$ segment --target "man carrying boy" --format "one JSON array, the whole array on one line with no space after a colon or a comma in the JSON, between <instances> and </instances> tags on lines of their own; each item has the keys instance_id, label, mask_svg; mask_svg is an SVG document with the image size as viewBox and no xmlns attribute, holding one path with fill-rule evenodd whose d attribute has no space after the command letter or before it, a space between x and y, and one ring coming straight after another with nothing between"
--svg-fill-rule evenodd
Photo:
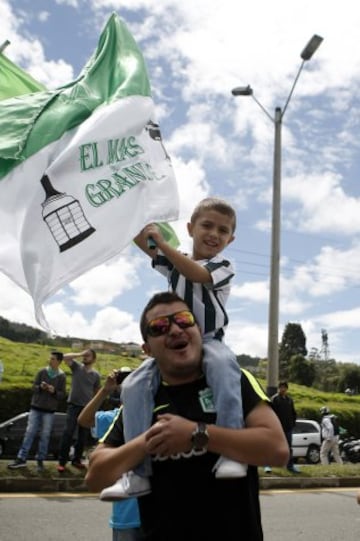
<instances>
[{"instance_id":1,"label":"man carrying boy","mask_svg":"<svg viewBox=\"0 0 360 541\"><path fill-rule=\"evenodd\" d=\"M138 500L140 512L142 539L148 541L222 540L231 541L246 540L263 541L257 466L265 463L278 466L286 464L289 455L288 446L279 421L272 409L267 396L254 376L243 369L241 380L242 402L246 426L240 430L216 426L216 413L207 409L201 398L209 388L202 369L203 349L201 332L190 309L179 296L169 291L154 295L143 311L140 324L145 353L155 359L161 375L161 382L154 399L154 410L150 428L129 442L124 441L122 414L118 416L111 429L91 454L85 481L90 491L100 491L149 456L152 460L151 492ZM236 462L249 464L245 478L219 479L212 473L219 456L229 456Z\"/></svg>"},{"instance_id":2,"label":"man carrying boy","mask_svg":"<svg viewBox=\"0 0 360 541\"><path fill-rule=\"evenodd\" d=\"M228 318L225 307L230 291L230 282L235 273L230 262L221 255L222 250L233 241L236 224L236 215L234 209L224 200L214 197L210 197L201 201L194 210L187 226L189 235L193 240L192 256L182 253L174 248L167 242L156 224L147 225L134 240L141 249L152 258L152 266L167 278L170 290L175 291L192 310L203 333L204 353L204 371L213 395L202 395L203 407L212 408L217 412L217 425L232 428L240 428L244 426L240 387L241 371L235 355L222 341ZM150 426L152 417L153 399L160 382L159 372L153 359L148 359L126 379L122 387L122 401L124 405L124 425L125 441L131 440ZM148 493L150 486L148 478L151 474L151 461L148 456L144 463L118 481L114 486L106 488L100 495L101 499L107 501L134 496L140 496ZM214 468L215 476L220 478L243 477L246 473L247 466L225 457L220 457ZM149 239L155 244L149 248Z\"/></svg>"}]
</instances>

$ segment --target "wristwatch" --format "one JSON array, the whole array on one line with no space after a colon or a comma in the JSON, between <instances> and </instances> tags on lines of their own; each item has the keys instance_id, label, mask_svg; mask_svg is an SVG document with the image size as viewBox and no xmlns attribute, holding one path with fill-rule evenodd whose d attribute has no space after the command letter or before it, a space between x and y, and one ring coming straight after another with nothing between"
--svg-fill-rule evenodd
<instances>
[{"instance_id":1,"label":"wristwatch","mask_svg":"<svg viewBox=\"0 0 360 541\"><path fill-rule=\"evenodd\" d=\"M196 451L198 451L206 449L208 444L209 439L209 435L208 433L206 424L202 422L198 422L196 427L191 436L192 448Z\"/></svg>"}]
</instances>

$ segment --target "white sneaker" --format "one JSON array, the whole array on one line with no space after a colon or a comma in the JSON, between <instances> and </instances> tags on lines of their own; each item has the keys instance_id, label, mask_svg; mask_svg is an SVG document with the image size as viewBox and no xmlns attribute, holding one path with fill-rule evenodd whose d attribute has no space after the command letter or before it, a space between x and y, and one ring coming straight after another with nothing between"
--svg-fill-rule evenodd
<instances>
[{"instance_id":1,"label":"white sneaker","mask_svg":"<svg viewBox=\"0 0 360 541\"><path fill-rule=\"evenodd\" d=\"M248 467L246 464L242 464L233 460L221 456L216 463L213 469L215 472L215 478L241 478L246 476Z\"/></svg>"},{"instance_id":2,"label":"white sneaker","mask_svg":"<svg viewBox=\"0 0 360 541\"><path fill-rule=\"evenodd\" d=\"M140 476L131 471L126 473L114 484L102 490L100 494L100 500L105 501L113 501L146 495L151 492L150 483L148 478Z\"/></svg>"}]
</instances>

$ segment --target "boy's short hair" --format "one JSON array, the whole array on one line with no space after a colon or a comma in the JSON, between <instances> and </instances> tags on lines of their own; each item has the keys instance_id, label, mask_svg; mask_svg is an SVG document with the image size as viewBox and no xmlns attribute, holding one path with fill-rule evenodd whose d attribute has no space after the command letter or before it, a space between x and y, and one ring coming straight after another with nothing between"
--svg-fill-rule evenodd
<instances>
[{"instance_id":1,"label":"boy's short hair","mask_svg":"<svg viewBox=\"0 0 360 541\"><path fill-rule=\"evenodd\" d=\"M231 205L226 201L220 198L216 197L207 197L199 202L193 211L190 220L192 224L195 222L204 211L212 210L228 216L232 221L233 229L233 233L236 228L236 215L235 211Z\"/></svg>"}]
</instances>

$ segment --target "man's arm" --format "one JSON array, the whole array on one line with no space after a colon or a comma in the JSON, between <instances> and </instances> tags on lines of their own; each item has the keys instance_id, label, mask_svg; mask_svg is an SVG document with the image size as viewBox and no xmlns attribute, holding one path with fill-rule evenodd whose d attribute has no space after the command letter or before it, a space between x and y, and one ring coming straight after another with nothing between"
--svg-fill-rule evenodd
<instances>
[{"instance_id":1,"label":"man's arm","mask_svg":"<svg viewBox=\"0 0 360 541\"><path fill-rule=\"evenodd\" d=\"M89 464L87 472L85 476L85 481L89 489L96 492L100 491L104 488L114 483L120 478L122 474L133 469L135 466L143 461L146 455L146 446L145 435L143 434L118 447L114 447L100 442L95 449L89 456Z\"/></svg>"},{"instance_id":2,"label":"man's arm","mask_svg":"<svg viewBox=\"0 0 360 541\"><path fill-rule=\"evenodd\" d=\"M103 387L98 390L98 391L86 406L82 410L78 417L77 421L81 426L89 428L93 427L95 423L95 414L100 407L103 402L110 393L117 388L116 378L115 371L113 371L108 375Z\"/></svg>"},{"instance_id":3,"label":"man's arm","mask_svg":"<svg viewBox=\"0 0 360 541\"><path fill-rule=\"evenodd\" d=\"M125 444L115 448L105 444L99 444L90 456L88 469L85 480L90 490L99 491L103 488L113 483L124 473L134 468L148 454L158 453L164 456L169 456L176 453L187 452L191 449L191 436L196 426L194 422L179 416L170 414L158 415L159 421L141 435ZM240 462L255 465L268 464L274 466L284 466L289 458L289 448L279 420L268 404L264 402L259 402L246 417L246 429L230 429L208 424L209 441L208 450L215 453L226 456Z\"/></svg>"},{"instance_id":4,"label":"man's arm","mask_svg":"<svg viewBox=\"0 0 360 541\"><path fill-rule=\"evenodd\" d=\"M83 358L84 354L85 354L90 350L85 350L81 352L73 352L65 353L63 356L63 361L70 367L75 359L79 358Z\"/></svg>"},{"instance_id":5,"label":"man's arm","mask_svg":"<svg viewBox=\"0 0 360 541\"><path fill-rule=\"evenodd\" d=\"M39 371L38 371L33 382L32 389L33 392L35 393L39 393L41 390L42 370L41 370Z\"/></svg>"},{"instance_id":6,"label":"man's arm","mask_svg":"<svg viewBox=\"0 0 360 541\"><path fill-rule=\"evenodd\" d=\"M269 404L261 401L250 412L245 419L246 429L230 429L211 424L207 426L209 437L208 450L239 462L260 466L264 464L275 466L284 466L289 458L289 448L279 420ZM197 424L193 422L174 415L167 414L158 416L159 422L152 426L146 433L147 447L147 453L157 453L166 456L180 452L187 452L191 446L191 435Z\"/></svg>"},{"instance_id":7,"label":"man's arm","mask_svg":"<svg viewBox=\"0 0 360 541\"><path fill-rule=\"evenodd\" d=\"M50 393L55 395L57 400L60 401L64 399L66 395L66 375L67 374L63 373L58 377L56 378L56 382L55 386L49 385L48 386L48 390Z\"/></svg>"}]
</instances>

